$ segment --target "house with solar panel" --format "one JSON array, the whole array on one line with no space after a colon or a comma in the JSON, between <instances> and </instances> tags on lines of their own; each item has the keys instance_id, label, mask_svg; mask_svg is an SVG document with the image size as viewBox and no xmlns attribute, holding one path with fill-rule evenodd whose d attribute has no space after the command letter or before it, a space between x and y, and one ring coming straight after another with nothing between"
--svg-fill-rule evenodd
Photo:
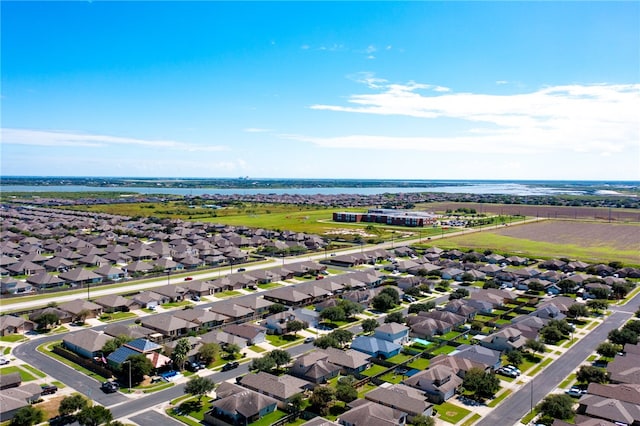
<instances>
[{"instance_id":1,"label":"house with solar panel","mask_svg":"<svg viewBox=\"0 0 640 426\"><path fill-rule=\"evenodd\" d=\"M107 357L107 363L111 368L119 369L122 363L126 361L131 356L143 354L150 358L157 358L160 360L159 356L162 350L162 346L147 339L140 338L124 344L113 352Z\"/></svg>"}]
</instances>

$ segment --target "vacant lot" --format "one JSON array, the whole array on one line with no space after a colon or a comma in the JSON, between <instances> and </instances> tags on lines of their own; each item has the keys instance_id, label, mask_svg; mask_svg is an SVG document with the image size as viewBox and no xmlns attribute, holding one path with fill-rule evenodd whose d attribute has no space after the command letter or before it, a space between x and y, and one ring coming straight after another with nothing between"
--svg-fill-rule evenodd
<instances>
[{"instance_id":1,"label":"vacant lot","mask_svg":"<svg viewBox=\"0 0 640 426\"><path fill-rule=\"evenodd\" d=\"M443 248L454 247L462 247L476 249L490 249L500 253L521 254L531 257L538 258L565 257L583 260L587 262L607 262L617 260L625 264L640 265L640 225L566 221L543 221L541 222L500 228L496 230L478 232L438 241L437 245Z\"/></svg>"},{"instance_id":2,"label":"vacant lot","mask_svg":"<svg viewBox=\"0 0 640 426\"><path fill-rule=\"evenodd\" d=\"M474 209L479 213L501 215L519 215L552 219L574 219L601 220L615 222L640 222L640 211L636 209L622 209L614 208L612 209L597 207L541 206L531 205L509 204L469 203L441 202L436 203L420 204L419 208L431 211L440 212L444 212L449 209L453 211L459 208L470 208Z\"/></svg>"}]
</instances>

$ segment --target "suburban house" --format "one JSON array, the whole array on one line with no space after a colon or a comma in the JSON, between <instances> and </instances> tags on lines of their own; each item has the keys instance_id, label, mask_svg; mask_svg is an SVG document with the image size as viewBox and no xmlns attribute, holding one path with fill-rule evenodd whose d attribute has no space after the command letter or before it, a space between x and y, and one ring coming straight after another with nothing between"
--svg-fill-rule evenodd
<instances>
[{"instance_id":1,"label":"suburban house","mask_svg":"<svg viewBox=\"0 0 640 426\"><path fill-rule=\"evenodd\" d=\"M409 343L409 327L394 322L382 324L374 330L373 337L395 343L395 344L402 345Z\"/></svg>"},{"instance_id":2,"label":"suburban house","mask_svg":"<svg viewBox=\"0 0 640 426\"><path fill-rule=\"evenodd\" d=\"M514 327L506 327L498 331L487 336L475 338L479 340L479 344L484 347L502 352L507 352L523 348L527 339L523 335L522 331Z\"/></svg>"},{"instance_id":3,"label":"suburban house","mask_svg":"<svg viewBox=\"0 0 640 426\"><path fill-rule=\"evenodd\" d=\"M344 350L330 347L322 351L328 355L327 361L342 368L341 374L346 375L354 375L365 370L371 365L370 356L362 352L352 349Z\"/></svg>"},{"instance_id":4,"label":"suburban house","mask_svg":"<svg viewBox=\"0 0 640 426\"><path fill-rule=\"evenodd\" d=\"M247 347L248 343L247 339L238 336L232 335L223 331L219 330L214 330L199 336L202 343L215 343L220 345L223 347L226 345L233 344L238 346L241 350Z\"/></svg>"},{"instance_id":5,"label":"suburban house","mask_svg":"<svg viewBox=\"0 0 640 426\"><path fill-rule=\"evenodd\" d=\"M289 306L303 306L312 303L313 299L312 295L299 291L292 287L282 287L269 292L264 295L265 298L271 301Z\"/></svg>"},{"instance_id":6,"label":"suburban house","mask_svg":"<svg viewBox=\"0 0 640 426\"><path fill-rule=\"evenodd\" d=\"M102 306L105 312L111 313L120 311L123 312L129 311L133 307L134 309L140 307L135 302L120 295L107 295L99 297L94 300L94 304L95 303Z\"/></svg>"},{"instance_id":7,"label":"suburban house","mask_svg":"<svg viewBox=\"0 0 640 426\"><path fill-rule=\"evenodd\" d=\"M383 425L402 425L406 424L407 413L400 410L388 407L369 400L357 399L346 405L351 409L340 415L338 419L338 424L346 426Z\"/></svg>"},{"instance_id":8,"label":"suburban house","mask_svg":"<svg viewBox=\"0 0 640 426\"><path fill-rule=\"evenodd\" d=\"M211 403L212 409L204 414L204 423L216 426L245 426L258 420L266 415L275 411L278 400L243 387L223 381L216 390L216 400Z\"/></svg>"},{"instance_id":9,"label":"suburban house","mask_svg":"<svg viewBox=\"0 0 640 426\"><path fill-rule=\"evenodd\" d=\"M36 325L34 322L21 317L10 315L2 315L0 318L0 336L6 336L12 334L19 334L31 331L35 329Z\"/></svg>"},{"instance_id":10,"label":"suburban house","mask_svg":"<svg viewBox=\"0 0 640 426\"><path fill-rule=\"evenodd\" d=\"M221 325L229 319L227 316L213 312L207 309L197 308L185 309L173 312L173 315L178 318L197 324L200 329L208 330Z\"/></svg>"},{"instance_id":11,"label":"suburban house","mask_svg":"<svg viewBox=\"0 0 640 426\"><path fill-rule=\"evenodd\" d=\"M4 389L0 395L0 422L6 422L12 419L18 410L35 402L41 399L42 388L38 384L32 383L27 383L19 386Z\"/></svg>"},{"instance_id":12,"label":"suburban house","mask_svg":"<svg viewBox=\"0 0 640 426\"><path fill-rule=\"evenodd\" d=\"M165 314L152 315L141 318L141 324L145 327L154 330L159 333L163 334L167 338L176 338L187 334L192 331L197 331L200 325L180 318L171 313L167 313Z\"/></svg>"},{"instance_id":13,"label":"suburban house","mask_svg":"<svg viewBox=\"0 0 640 426\"><path fill-rule=\"evenodd\" d=\"M11 388L19 387L22 382L21 376L19 372L11 372L13 373L0 374L0 390L5 390Z\"/></svg>"},{"instance_id":14,"label":"suburban house","mask_svg":"<svg viewBox=\"0 0 640 426\"><path fill-rule=\"evenodd\" d=\"M450 356L467 359L471 361L489 366L491 369L495 370L499 368L501 363L501 352L496 351L479 345L468 345L464 344L457 347L455 351L450 354Z\"/></svg>"},{"instance_id":15,"label":"suburban house","mask_svg":"<svg viewBox=\"0 0 640 426\"><path fill-rule=\"evenodd\" d=\"M325 383L332 378L337 376L341 371L341 367L328 361L329 356L330 355L322 351L313 351L295 359L292 366L289 371L288 374L295 376L316 384Z\"/></svg>"},{"instance_id":16,"label":"suburban house","mask_svg":"<svg viewBox=\"0 0 640 426\"><path fill-rule=\"evenodd\" d=\"M403 383L407 385L421 390L425 392L431 402L438 404L446 401L454 395L459 386L463 383L463 379L458 376L453 368L443 365L436 365L420 372L404 380Z\"/></svg>"},{"instance_id":17,"label":"suburban house","mask_svg":"<svg viewBox=\"0 0 640 426\"><path fill-rule=\"evenodd\" d=\"M287 374L281 376L277 376L264 372L260 372L255 374L250 373L245 375L240 379L239 384L242 386L277 400L279 409L286 409L292 397L300 393L313 389L314 385L310 382Z\"/></svg>"},{"instance_id":18,"label":"suburban house","mask_svg":"<svg viewBox=\"0 0 640 426\"><path fill-rule=\"evenodd\" d=\"M607 368L606 368L609 375L610 382L614 384L635 384L640 385L640 353L634 353L629 351L625 351L624 355L616 355L613 361L608 363ZM631 345L627 344L627 346L635 346Z\"/></svg>"},{"instance_id":19,"label":"suburban house","mask_svg":"<svg viewBox=\"0 0 640 426\"><path fill-rule=\"evenodd\" d=\"M636 426L640 424L640 385L622 384L615 384L605 385L594 383L590 383L587 390L587 393L580 398L577 413L598 419L603 419L612 422L617 425L623 424Z\"/></svg>"},{"instance_id":20,"label":"suburban house","mask_svg":"<svg viewBox=\"0 0 640 426\"><path fill-rule=\"evenodd\" d=\"M427 401L423 393L412 387L401 384L395 384L390 386L384 385L372 390L365 395L365 399L391 408L399 410L408 414L408 420L410 421L417 415L431 416L433 411L433 405Z\"/></svg>"},{"instance_id":21,"label":"suburban house","mask_svg":"<svg viewBox=\"0 0 640 426\"><path fill-rule=\"evenodd\" d=\"M90 318L97 317L102 314L103 310L102 306L92 302L85 300L81 299L78 299L67 302L61 303L57 308L61 310L67 312L72 315L73 321L81 319L82 315L86 313L86 318Z\"/></svg>"},{"instance_id":22,"label":"suburban house","mask_svg":"<svg viewBox=\"0 0 640 426\"><path fill-rule=\"evenodd\" d=\"M143 291L138 294L132 297L133 302L140 306L142 308L150 309L154 309L158 306L167 303L171 300L167 297L157 293L153 291Z\"/></svg>"},{"instance_id":23,"label":"suburban house","mask_svg":"<svg viewBox=\"0 0 640 426\"><path fill-rule=\"evenodd\" d=\"M238 336L247 340L248 345L254 345L266 342L266 328L253 324L244 323L242 324L230 324L223 328L223 331L229 334L233 335Z\"/></svg>"},{"instance_id":24,"label":"suburban house","mask_svg":"<svg viewBox=\"0 0 640 426\"><path fill-rule=\"evenodd\" d=\"M149 340L141 338L128 342L110 354L107 358L107 364L113 368L121 368L121 366L130 356L143 354L152 361L154 368L158 368L171 362L171 359L161 354L162 346Z\"/></svg>"},{"instance_id":25,"label":"suburban house","mask_svg":"<svg viewBox=\"0 0 640 426\"><path fill-rule=\"evenodd\" d=\"M62 342L63 346L73 352L83 357L91 359L102 356L102 347L113 337L100 333L96 332L90 329L86 329L78 332L66 334Z\"/></svg>"},{"instance_id":26,"label":"suburban house","mask_svg":"<svg viewBox=\"0 0 640 426\"><path fill-rule=\"evenodd\" d=\"M238 305L234 303L226 302L228 303L215 303L211 306L210 311L227 316L230 319L226 322L233 322L250 319L254 316L254 312L252 309L242 306Z\"/></svg>"},{"instance_id":27,"label":"suburban house","mask_svg":"<svg viewBox=\"0 0 640 426\"><path fill-rule=\"evenodd\" d=\"M350 345L352 349L365 353L373 357L390 358L400 353L402 346L398 344L371 336L357 336Z\"/></svg>"}]
</instances>

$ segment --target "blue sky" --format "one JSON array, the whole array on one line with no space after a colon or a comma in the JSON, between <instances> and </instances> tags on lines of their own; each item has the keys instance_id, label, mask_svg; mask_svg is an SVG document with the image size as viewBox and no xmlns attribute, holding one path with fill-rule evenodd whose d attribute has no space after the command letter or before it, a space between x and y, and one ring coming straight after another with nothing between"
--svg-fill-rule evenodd
<instances>
[{"instance_id":1,"label":"blue sky","mask_svg":"<svg viewBox=\"0 0 640 426\"><path fill-rule=\"evenodd\" d=\"M1 2L2 175L302 178L490 179L640 180L640 35L640 2L311 2Z\"/></svg>"}]
</instances>

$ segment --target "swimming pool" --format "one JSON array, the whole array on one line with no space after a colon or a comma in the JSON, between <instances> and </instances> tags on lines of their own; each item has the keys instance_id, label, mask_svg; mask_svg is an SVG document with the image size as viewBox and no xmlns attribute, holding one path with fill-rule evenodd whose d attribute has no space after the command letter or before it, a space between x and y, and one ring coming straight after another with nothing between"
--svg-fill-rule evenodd
<instances>
[{"instance_id":1,"label":"swimming pool","mask_svg":"<svg viewBox=\"0 0 640 426\"><path fill-rule=\"evenodd\" d=\"M418 338L413 338L413 342L426 346L430 345L432 342L429 341L424 339Z\"/></svg>"}]
</instances>

